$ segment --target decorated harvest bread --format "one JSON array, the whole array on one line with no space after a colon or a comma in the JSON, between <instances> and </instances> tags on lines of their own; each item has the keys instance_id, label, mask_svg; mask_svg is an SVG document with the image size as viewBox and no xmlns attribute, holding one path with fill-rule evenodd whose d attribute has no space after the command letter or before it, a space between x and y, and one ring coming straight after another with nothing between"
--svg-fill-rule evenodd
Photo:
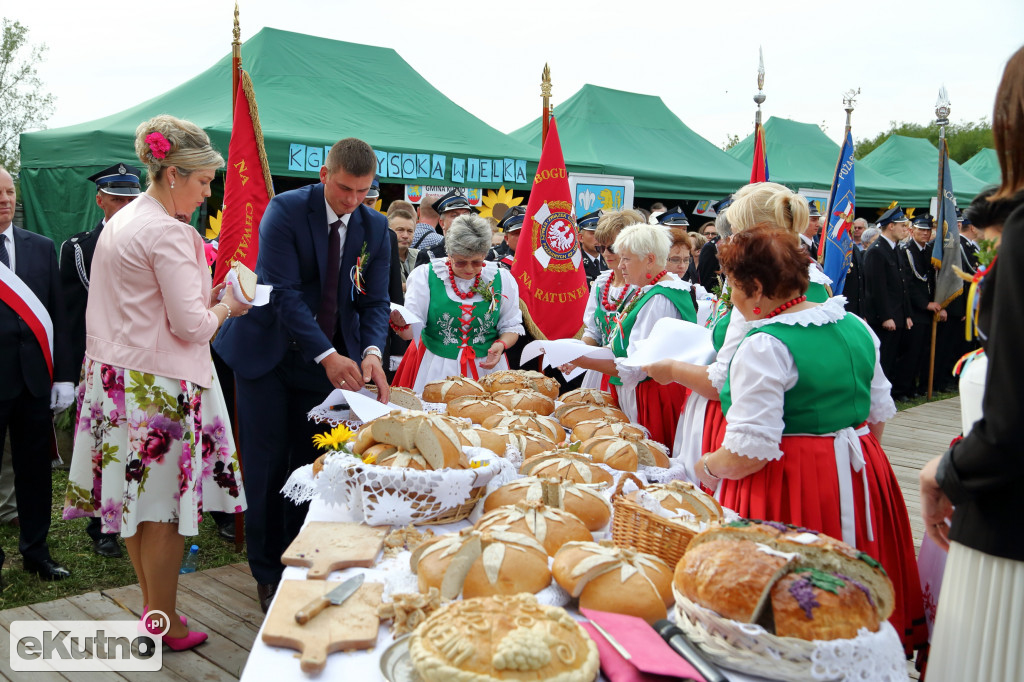
<instances>
[{"instance_id":1,"label":"decorated harvest bread","mask_svg":"<svg viewBox=\"0 0 1024 682\"><path fill-rule=\"evenodd\" d=\"M564 442L566 433L559 423L550 417L539 415L533 412L517 410L511 413L493 415L483 422L484 428L520 428L535 432L540 434L556 443Z\"/></svg>"},{"instance_id":2,"label":"decorated harvest bread","mask_svg":"<svg viewBox=\"0 0 1024 682\"><path fill-rule=\"evenodd\" d=\"M532 390L537 391L553 399L558 398L559 386L557 381L539 372L527 370L499 370L481 378L481 384L491 393L507 390Z\"/></svg>"},{"instance_id":3,"label":"decorated harvest bread","mask_svg":"<svg viewBox=\"0 0 1024 682\"><path fill-rule=\"evenodd\" d=\"M312 468L312 472L314 477L318 476L323 469L327 458L330 453L326 453L319 456L313 463Z\"/></svg>"},{"instance_id":4,"label":"decorated harvest bread","mask_svg":"<svg viewBox=\"0 0 1024 682\"><path fill-rule=\"evenodd\" d=\"M581 404L563 404L556 409L552 416L558 420L565 427L571 429L580 422L591 420L600 420L606 422L630 422L628 418L619 408L603 405Z\"/></svg>"},{"instance_id":5,"label":"decorated harvest bread","mask_svg":"<svg viewBox=\"0 0 1024 682\"><path fill-rule=\"evenodd\" d=\"M500 531L520 533L531 536L543 545L548 554L553 556L562 545L572 541L589 541L593 539L590 532L580 519L565 510L548 506L539 501L522 501L513 506L500 507L489 512L480 518L474 526L481 531Z\"/></svg>"},{"instance_id":6,"label":"decorated harvest bread","mask_svg":"<svg viewBox=\"0 0 1024 682\"><path fill-rule=\"evenodd\" d=\"M596 531L607 525L611 514L610 505L604 497L593 488L554 478L544 479L533 477L525 477L506 484L490 493L484 500L484 511L489 512L499 507L516 504L521 501L532 502L539 501L550 507L555 507L563 509L578 517L590 531Z\"/></svg>"},{"instance_id":7,"label":"decorated harvest bread","mask_svg":"<svg viewBox=\"0 0 1024 682\"><path fill-rule=\"evenodd\" d=\"M477 424L481 424L489 417L493 415L510 413L506 406L494 400L478 396L465 396L449 401L447 409L447 414L452 417L458 417L468 419Z\"/></svg>"},{"instance_id":8,"label":"decorated harvest bread","mask_svg":"<svg viewBox=\"0 0 1024 682\"><path fill-rule=\"evenodd\" d=\"M422 395L424 401L438 403L446 403L459 397L466 396L486 396L487 392L481 384L471 379L459 376L450 376L444 379L432 381L425 384Z\"/></svg>"},{"instance_id":9,"label":"decorated harvest bread","mask_svg":"<svg viewBox=\"0 0 1024 682\"><path fill-rule=\"evenodd\" d=\"M610 392L603 391L593 388L579 388L566 392L559 396L559 400L565 404L590 404L616 406Z\"/></svg>"},{"instance_id":10,"label":"decorated harvest bread","mask_svg":"<svg viewBox=\"0 0 1024 682\"><path fill-rule=\"evenodd\" d=\"M532 594L519 594L512 596L486 597L453 602L445 605L431 615L412 634L409 641L410 657L418 675L426 682L495 682L501 680L528 680L536 682L592 682L598 675L599 661L596 646L579 624L563 609L539 604Z\"/></svg>"},{"instance_id":11,"label":"decorated harvest bread","mask_svg":"<svg viewBox=\"0 0 1024 682\"><path fill-rule=\"evenodd\" d=\"M423 411L423 405L421 401L411 389L400 387L390 387L390 403L410 410Z\"/></svg>"},{"instance_id":12,"label":"decorated harvest bread","mask_svg":"<svg viewBox=\"0 0 1024 682\"><path fill-rule=\"evenodd\" d=\"M840 541L825 535L778 523L741 520L705 531L693 538L676 568L673 582L680 595L726 618L746 623L758 623L774 634L805 639L830 639L854 637L862 626L874 632L890 616L894 606L894 594L891 582L876 560Z\"/></svg>"},{"instance_id":13,"label":"decorated harvest bread","mask_svg":"<svg viewBox=\"0 0 1024 682\"><path fill-rule=\"evenodd\" d=\"M610 422L600 419L577 422L572 429L570 438L574 441L584 441L597 436L611 436L634 435L640 437L646 437L644 430L639 426L625 422Z\"/></svg>"},{"instance_id":14,"label":"decorated harvest bread","mask_svg":"<svg viewBox=\"0 0 1024 682\"><path fill-rule=\"evenodd\" d=\"M520 473L524 475L537 476L546 478L555 477L571 481L575 483L594 484L610 484L614 481L612 475L594 464L590 458L564 450L556 450L526 459L520 467Z\"/></svg>"},{"instance_id":15,"label":"decorated harvest bread","mask_svg":"<svg viewBox=\"0 0 1024 682\"><path fill-rule=\"evenodd\" d=\"M464 598L523 592L537 592L550 584L546 550L534 537L518 533L495 530L481 532L471 527L456 533L448 533L423 542L412 553L409 566L417 575L420 592L427 592L430 587L439 588L443 599L456 599L461 593Z\"/></svg>"},{"instance_id":16,"label":"decorated harvest bread","mask_svg":"<svg viewBox=\"0 0 1024 682\"><path fill-rule=\"evenodd\" d=\"M351 440L352 452L357 455L362 455L367 448L377 443L372 434L372 421L364 424L358 429Z\"/></svg>"},{"instance_id":17,"label":"decorated harvest bread","mask_svg":"<svg viewBox=\"0 0 1024 682\"><path fill-rule=\"evenodd\" d=\"M619 436L598 436L582 442L579 452L591 455L595 462L603 463L617 470L636 472L639 465L667 468L671 465L665 447L655 441L630 434Z\"/></svg>"},{"instance_id":18,"label":"decorated harvest bread","mask_svg":"<svg viewBox=\"0 0 1024 682\"><path fill-rule=\"evenodd\" d=\"M462 444L457 431L449 422L437 416L419 412L403 411L394 411L373 421L371 429L372 436L377 442L395 446L400 450L408 452L414 450L423 456L433 470L449 467L458 467L465 458L462 449Z\"/></svg>"},{"instance_id":19,"label":"decorated harvest bread","mask_svg":"<svg viewBox=\"0 0 1024 682\"><path fill-rule=\"evenodd\" d=\"M230 267L231 271L235 272L238 278L239 287L246 302L251 302L255 298L257 281L257 277L255 273L244 264L236 260L232 260Z\"/></svg>"},{"instance_id":20,"label":"decorated harvest bread","mask_svg":"<svg viewBox=\"0 0 1024 682\"><path fill-rule=\"evenodd\" d=\"M555 447L555 443L539 434L520 429L507 429L501 428L487 429L480 427L460 429L460 436L464 446L480 447L491 451L501 456L505 456L509 447L513 448L525 457L535 456Z\"/></svg>"},{"instance_id":21,"label":"decorated harvest bread","mask_svg":"<svg viewBox=\"0 0 1024 682\"><path fill-rule=\"evenodd\" d=\"M674 480L666 483L650 485L644 488L643 492L654 499L664 508L670 511L684 511L691 515L695 521L705 523L722 520L724 515L722 508L717 500L689 482L678 480ZM625 495L628 499L636 501L638 494L638 490Z\"/></svg>"},{"instance_id":22,"label":"decorated harvest bread","mask_svg":"<svg viewBox=\"0 0 1024 682\"><path fill-rule=\"evenodd\" d=\"M660 558L631 549L615 547L610 541L600 542L572 542L565 544L555 555L551 570L556 582L572 596L579 598L579 607L637 616L651 623L666 617L668 607L673 603L672 588L672 569Z\"/></svg>"},{"instance_id":23,"label":"decorated harvest bread","mask_svg":"<svg viewBox=\"0 0 1024 682\"><path fill-rule=\"evenodd\" d=\"M503 390L491 393L491 399L500 403L510 410L524 410L547 416L553 412L555 408L554 400L548 396L533 390Z\"/></svg>"}]
</instances>

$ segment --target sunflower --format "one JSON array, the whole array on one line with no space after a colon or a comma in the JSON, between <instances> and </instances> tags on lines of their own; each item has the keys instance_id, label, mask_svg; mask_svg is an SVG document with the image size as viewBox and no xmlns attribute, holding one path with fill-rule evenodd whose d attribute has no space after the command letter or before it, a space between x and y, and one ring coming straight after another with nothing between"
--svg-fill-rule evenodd
<instances>
[{"instance_id":1,"label":"sunflower","mask_svg":"<svg viewBox=\"0 0 1024 682\"><path fill-rule=\"evenodd\" d=\"M340 424L328 433L317 434L313 436L313 445L320 449L331 450L338 450L346 442L351 439L354 434L350 429L343 424Z\"/></svg>"},{"instance_id":2,"label":"sunflower","mask_svg":"<svg viewBox=\"0 0 1024 682\"><path fill-rule=\"evenodd\" d=\"M214 240L219 238L222 222L222 211L218 209L216 217L212 216L208 216L209 226L206 231L205 235L207 240Z\"/></svg>"},{"instance_id":3,"label":"sunflower","mask_svg":"<svg viewBox=\"0 0 1024 682\"><path fill-rule=\"evenodd\" d=\"M507 210L512 207L520 205L523 199L522 197L514 197L512 190L505 190L503 185L496 191L492 190L488 190L482 199L482 206L479 210L478 215L485 218L489 217L497 220L501 220Z\"/></svg>"}]
</instances>

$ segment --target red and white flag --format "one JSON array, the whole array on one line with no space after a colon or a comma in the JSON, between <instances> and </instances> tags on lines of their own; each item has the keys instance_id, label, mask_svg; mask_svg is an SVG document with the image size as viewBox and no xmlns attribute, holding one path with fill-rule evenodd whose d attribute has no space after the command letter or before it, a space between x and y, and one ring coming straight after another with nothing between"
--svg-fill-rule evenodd
<instances>
[{"instance_id":1,"label":"red and white flag","mask_svg":"<svg viewBox=\"0 0 1024 682\"><path fill-rule=\"evenodd\" d=\"M8 305L22 319L32 332L42 351L52 382L53 376L53 328L51 318L45 306L25 282L6 266L0 263L0 301Z\"/></svg>"},{"instance_id":2,"label":"red and white flag","mask_svg":"<svg viewBox=\"0 0 1024 682\"><path fill-rule=\"evenodd\" d=\"M233 261L237 260L254 270L258 252L259 223L273 194L273 188L251 79L245 71L241 71L236 96L225 183L224 209L218 246L214 285L223 281Z\"/></svg>"},{"instance_id":3,"label":"red and white flag","mask_svg":"<svg viewBox=\"0 0 1024 682\"><path fill-rule=\"evenodd\" d=\"M527 328L534 337L540 339L572 338L581 333L583 317L589 292L583 267L572 197L555 120L552 116L534 180L512 271L519 286L521 306Z\"/></svg>"}]
</instances>

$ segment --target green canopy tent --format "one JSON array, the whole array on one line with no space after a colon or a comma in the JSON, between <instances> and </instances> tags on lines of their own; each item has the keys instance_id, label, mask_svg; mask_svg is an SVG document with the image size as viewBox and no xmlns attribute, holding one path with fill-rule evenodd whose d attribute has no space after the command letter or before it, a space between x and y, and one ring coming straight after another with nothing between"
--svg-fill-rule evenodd
<instances>
[{"instance_id":1,"label":"green canopy tent","mask_svg":"<svg viewBox=\"0 0 1024 682\"><path fill-rule=\"evenodd\" d=\"M928 207L932 197L938 196L938 150L928 139L891 135L886 141L858 162L858 169L866 167L892 178L908 188L907 194L892 196L906 206ZM951 159L950 170L953 191L959 205L965 206L985 187L985 183L972 175Z\"/></svg>"},{"instance_id":2,"label":"green canopy tent","mask_svg":"<svg viewBox=\"0 0 1024 682\"><path fill-rule=\"evenodd\" d=\"M669 199L703 199L724 197L746 183L749 177L749 170L686 126L658 97L627 92L587 84L554 110L567 169L572 172L633 176L635 196ZM539 149L541 133L540 117L510 134L511 138Z\"/></svg>"},{"instance_id":3,"label":"green canopy tent","mask_svg":"<svg viewBox=\"0 0 1024 682\"><path fill-rule=\"evenodd\" d=\"M988 185L1000 185L1002 177L1001 170L999 165L996 151L991 148L983 148L969 160L962 164L962 168L972 175Z\"/></svg>"},{"instance_id":4,"label":"green canopy tent","mask_svg":"<svg viewBox=\"0 0 1024 682\"><path fill-rule=\"evenodd\" d=\"M770 180L787 186L795 190L800 188L829 190L833 181L840 150L840 146L825 134L818 125L772 116L764 124L766 152ZM872 207L887 206L892 200L901 198L903 189L899 183L876 172L860 163L855 163L856 201L858 207ZM749 169L752 162L755 139L753 133L727 152L739 160Z\"/></svg>"},{"instance_id":5,"label":"green canopy tent","mask_svg":"<svg viewBox=\"0 0 1024 682\"><path fill-rule=\"evenodd\" d=\"M382 181L423 185L506 186L528 191L538 155L535 148L508 137L462 109L433 87L393 50L265 28L243 44L243 65L252 77L272 175L315 179L325 149L339 139L353 135L369 142L379 154ZM94 201L95 187L85 177L117 161L136 162L133 137L138 124L157 114L168 113L194 122L208 132L215 146L226 158L231 130L231 62L229 54L198 76L148 101L114 115L82 124L21 135L21 183L27 228L53 238L58 244L71 234L91 228L100 217ZM428 176L419 171L425 159ZM462 183L452 175L461 170ZM515 175L505 180L510 167Z\"/></svg>"}]
</instances>

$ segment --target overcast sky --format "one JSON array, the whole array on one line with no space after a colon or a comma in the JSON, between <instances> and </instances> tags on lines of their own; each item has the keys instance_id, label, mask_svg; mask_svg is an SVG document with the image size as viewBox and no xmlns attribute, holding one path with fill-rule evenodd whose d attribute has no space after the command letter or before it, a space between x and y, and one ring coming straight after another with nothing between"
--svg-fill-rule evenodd
<instances>
[{"instance_id":1,"label":"overcast sky","mask_svg":"<svg viewBox=\"0 0 1024 682\"><path fill-rule=\"evenodd\" d=\"M766 64L764 115L825 124L828 135L839 141L843 131L842 93L851 88L862 88L853 122L855 139L871 137L887 128L892 120L926 123L933 117L937 91L944 83L951 97L953 121L990 118L995 90L1007 58L1024 43L1024 0L935 1L900 0L845 2L795 0L788 2L650 0L570 2L566 0L490 2L379 0L240 0L242 41L267 27L392 48L446 96L502 132L510 132L540 115L539 80L545 61L552 67L555 107L586 83L658 96L692 129L720 147L730 133L745 137L752 129L759 44ZM192 78L230 51L233 0L177 0L97 3L62 0L8 0L0 15L27 25L32 43L45 42L50 50L38 73L57 103L49 128L89 121L128 108Z\"/></svg>"}]
</instances>

